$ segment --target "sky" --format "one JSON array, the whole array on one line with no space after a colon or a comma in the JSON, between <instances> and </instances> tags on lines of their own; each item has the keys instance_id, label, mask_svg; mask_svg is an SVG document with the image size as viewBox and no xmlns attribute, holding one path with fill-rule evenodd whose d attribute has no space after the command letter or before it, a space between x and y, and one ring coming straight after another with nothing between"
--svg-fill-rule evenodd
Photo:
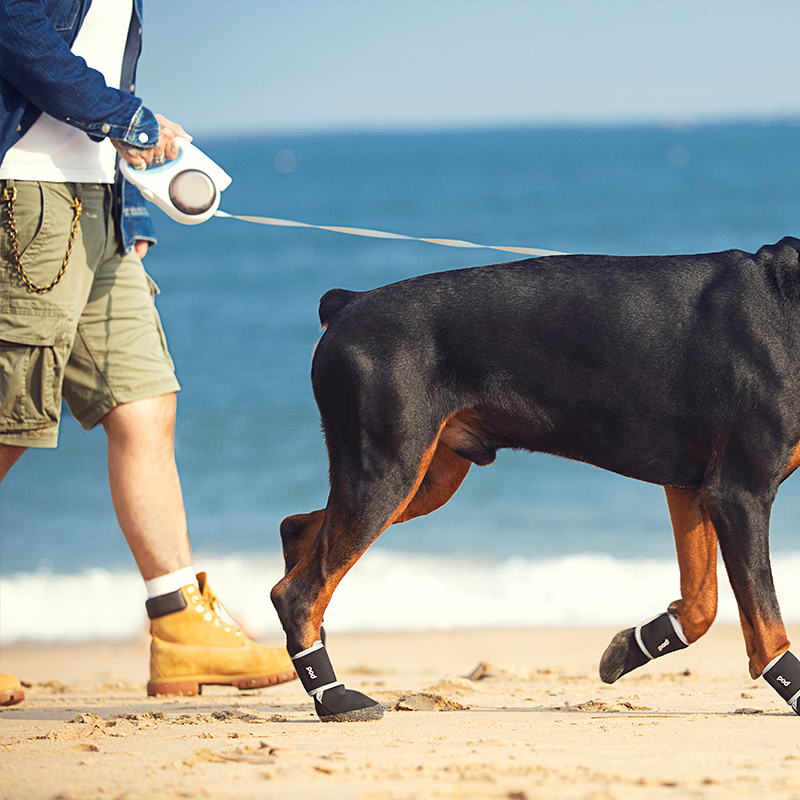
<instances>
[{"instance_id":1,"label":"sky","mask_svg":"<svg viewBox=\"0 0 800 800\"><path fill-rule=\"evenodd\" d=\"M137 93L149 108L183 124L194 135L362 130L465 129L486 127L660 123L677 124L746 119L800 119L800 0L145 0L144 52L140 63Z\"/></svg>"}]
</instances>

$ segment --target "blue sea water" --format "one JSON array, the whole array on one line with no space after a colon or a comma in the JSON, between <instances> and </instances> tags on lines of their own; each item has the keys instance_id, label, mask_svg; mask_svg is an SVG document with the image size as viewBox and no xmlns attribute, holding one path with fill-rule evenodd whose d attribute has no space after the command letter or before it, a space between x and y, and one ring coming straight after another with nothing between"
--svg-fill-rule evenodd
<instances>
[{"instance_id":1,"label":"blue sea water","mask_svg":"<svg viewBox=\"0 0 800 800\"><path fill-rule=\"evenodd\" d=\"M293 135L195 141L234 178L220 205L228 213L285 218L318 224L371 228L415 236L579 252L646 254L756 248L800 231L800 126L740 123L706 126ZM418 274L514 259L492 250L453 249L419 242L369 239L309 229L267 227L225 218L182 227L152 207L161 240L146 258L147 269L161 288L158 304L183 390L179 397L177 452L197 567L211 566L213 584L236 597L254 629L267 632L277 626L266 593L281 573L278 524L285 515L325 506L327 464L309 379L311 356L318 334L317 300L330 287L365 289ZM436 514L388 530L336 593L345 595L363 585L371 600L356 595L338 611L342 628L488 624L636 622L633 600L650 600L642 615L654 614L676 595L677 579L666 504L661 489L549 456L503 452L491 468L473 468L454 500ZM0 489L0 641L135 635L142 620L140 582L114 516L107 486L104 433L82 431L65 410L58 450L28 451ZM800 600L788 575L797 573L800 493L791 479L780 491L773 515L772 545L784 614L800 619ZM62 593L88 613L114 586L106 620L89 622L74 613L57 622L37 605L40 594ZM442 597L454 605L432 623L429 608L442 606ZM665 578L638 582L648 574Z\"/></svg>"}]
</instances>

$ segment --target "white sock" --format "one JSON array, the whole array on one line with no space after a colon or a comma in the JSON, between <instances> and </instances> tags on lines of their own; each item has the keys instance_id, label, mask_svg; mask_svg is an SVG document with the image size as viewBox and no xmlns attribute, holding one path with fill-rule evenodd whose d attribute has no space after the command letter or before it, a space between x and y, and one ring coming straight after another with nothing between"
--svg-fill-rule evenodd
<instances>
[{"instance_id":1,"label":"white sock","mask_svg":"<svg viewBox=\"0 0 800 800\"><path fill-rule=\"evenodd\" d=\"M149 580L145 580L145 585L149 599L170 593L190 584L198 586L197 581L193 567L190 566Z\"/></svg>"}]
</instances>

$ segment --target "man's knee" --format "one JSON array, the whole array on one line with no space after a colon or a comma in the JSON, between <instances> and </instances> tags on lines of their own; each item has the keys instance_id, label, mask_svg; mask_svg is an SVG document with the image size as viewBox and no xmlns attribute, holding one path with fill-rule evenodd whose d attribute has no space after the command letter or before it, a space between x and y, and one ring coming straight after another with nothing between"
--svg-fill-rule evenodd
<instances>
[{"instance_id":1,"label":"man's knee","mask_svg":"<svg viewBox=\"0 0 800 800\"><path fill-rule=\"evenodd\" d=\"M171 436L174 431L177 401L175 392L167 394L120 404L106 414L101 421L106 433L110 439L125 439L142 435L165 434Z\"/></svg>"}]
</instances>

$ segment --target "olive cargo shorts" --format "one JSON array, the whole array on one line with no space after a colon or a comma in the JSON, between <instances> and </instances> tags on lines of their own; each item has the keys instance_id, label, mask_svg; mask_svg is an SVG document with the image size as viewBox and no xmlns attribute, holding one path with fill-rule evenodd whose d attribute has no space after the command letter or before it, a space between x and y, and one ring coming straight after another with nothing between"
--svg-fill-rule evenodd
<instances>
[{"instance_id":1,"label":"olive cargo shorts","mask_svg":"<svg viewBox=\"0 0 800 800\"><path fill-rule=\"evenodd\" d=\"M46 287L58 275L67 249L75 195L82 198L83 208L69 263L61 281L49 293L39 294L28 288L20 277L12 250L7 204L0 201L0 443L28 447L56 447L62 395L73 415L86 430L96 425L110 410L120 404L179 391L179 387L154 302L158 290L134 253L120 255L112 214L112 187L98 184L66 184L26 181L0 181L0 199L4 188L17 188L14 209L22 267L32 283Z\"/></svg>"}]
</instances>

